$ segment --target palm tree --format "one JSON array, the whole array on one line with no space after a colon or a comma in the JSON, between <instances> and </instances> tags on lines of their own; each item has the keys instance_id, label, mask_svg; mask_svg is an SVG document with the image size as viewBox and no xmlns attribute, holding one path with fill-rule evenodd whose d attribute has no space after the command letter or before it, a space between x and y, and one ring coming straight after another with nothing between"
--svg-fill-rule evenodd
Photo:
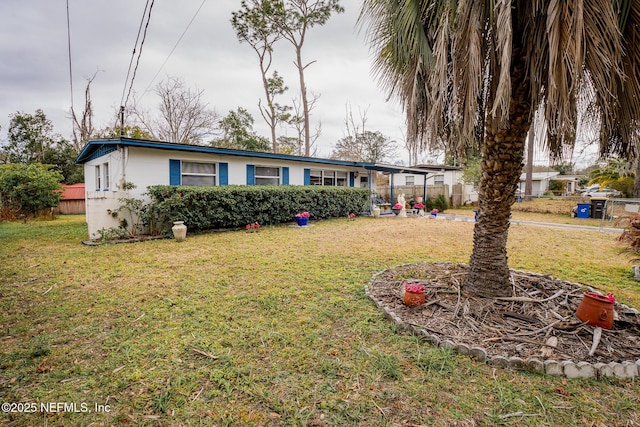
<instances>
[{"instance_id":1,"label":"palm tree","mask_svg":"<svg viewBox=\"0 0 640 427\"><path fill-rule=\"evenodd\" d=\"M423 146L443 141L452 152L462 155L470 148L478 146L482 154L478 220L474 231L473 248L464 289L485 296L502 296L512 294L506 248L510 214L521 172L526 136L536 110L543 107L547 128L547 149L556 160L573 148L578 113L587 111L600 122L601 153L632 154L637 141L640 116L640 1L629 0L364 0L360 23L366 25L369 43L376 54L375 69L382 85L401 101L407 115L408 136L419 140Z\"/></svg>"}]
</instances>

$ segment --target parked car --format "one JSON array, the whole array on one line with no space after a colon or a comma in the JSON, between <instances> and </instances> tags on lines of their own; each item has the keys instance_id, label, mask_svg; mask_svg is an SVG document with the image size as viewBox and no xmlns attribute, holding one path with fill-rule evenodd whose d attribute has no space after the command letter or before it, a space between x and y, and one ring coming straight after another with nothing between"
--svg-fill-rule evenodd
<instances>
[{"instance_id":1,"label":"parked car","mask_svg":"<svg viewBox=\"0 0 640 427\"><path fill-rule=\"evenodd\" d=\"M605 187L601 189L599 184L595 184L588 187L585 191L581 193L582 196L587 197L619 197L621 194L621 192Z\"/></svg>"}]
</instances>

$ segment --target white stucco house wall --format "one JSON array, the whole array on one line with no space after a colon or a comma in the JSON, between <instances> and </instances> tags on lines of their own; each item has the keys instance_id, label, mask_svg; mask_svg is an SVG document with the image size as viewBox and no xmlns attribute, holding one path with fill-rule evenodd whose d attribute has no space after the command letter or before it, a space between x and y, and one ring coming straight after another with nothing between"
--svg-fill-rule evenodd
<instances>
[{"instance_id":1,"label":"white stucco house wall","mask_svg":"<svg viewBox=\"0 0 640 427\"><path fill-rule=\"evenodd\" d=\"M314 185L360 187L375 189L373 177L377 171L402 172L402 167L367 163L238 150L135 139L122 137L109 139L90 140L77 157L76 163L84 165L86 200L86 217L90 238L96 238L98 230L119 226L118 219L108 214L120 206L119 198L130 197L149 201L145 194L147 187L154 185ZM121 190L123 183L133 183L135 188L127 191Z\"/></svg>"},{"instance_id":2,"label":"white stucco house wall","mask_svg":"<svg viewBox=\"0 0 640 427\"><path fill-rule=\"evenodd\" d=\"M532 192L531 196L536 197L542 197L549 188L549 182L554 179L560 175L560 172L536 172L532 173ZM520 177L519 187L518 194L525 196L526 173L522 173Z\"/></svg>"}]
</instances>

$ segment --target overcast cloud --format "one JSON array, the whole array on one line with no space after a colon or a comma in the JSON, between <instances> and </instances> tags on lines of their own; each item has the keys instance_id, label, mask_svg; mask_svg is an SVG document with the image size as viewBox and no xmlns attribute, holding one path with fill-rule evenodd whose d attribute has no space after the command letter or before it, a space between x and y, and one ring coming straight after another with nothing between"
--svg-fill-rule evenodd
<instances>
[{"instance_id":1,"label":"overcast cloud","mask_svg":"<svg viewBox=\"0 0 640 427\"><path fill-rule=\"evenodd\" d=\"M201 4L203 0L157 0L154 5L137 75L134 82L134 90L143 108L156 109L158 101L152 87L169 76L182 78L188 87L203 89L206 101L222 116L242 105L255 117L255 130L268 137L268 129L259 114L257 104L263 93L256 54L248 45L239 43L230 24L231 12L239 9L239 0L207 0L183 39L156 79L152 80ZM18 111L32 114L40 107L52 121L56 132L67 138L71 135L69 71L67 37L66 0L1 0L0 5L2 20L0 43L0 140L5 140L10 115ZM361 2L344 0L345 13L333 16L325 26L312 28L303 51L305 61L318 61L309 67L306 75L308 91L321 95L317 107L312 113L312 125L322 122L322 135L318 141L319 156L328 156L334 143L345 135L345 107L350 104L355 115L367 109L367 128L387 135L403 146L404 117L397 102L388 102L371 73L371 57L363 34L358 34L355 26ZM133 47L146 2L142 0L69 0L74 100L76 112L82 111L86 80L99 71L90 89L95 112L94 125L99 128L115 122L115 114L120 104ZM293 48L284 40L276 46L274 67L284 78L289 90L279 102L289 104L298 91L297 75L293 63ZM399 148L399 160L407 161L406 149Z\"/></svg>"}]
</instances>

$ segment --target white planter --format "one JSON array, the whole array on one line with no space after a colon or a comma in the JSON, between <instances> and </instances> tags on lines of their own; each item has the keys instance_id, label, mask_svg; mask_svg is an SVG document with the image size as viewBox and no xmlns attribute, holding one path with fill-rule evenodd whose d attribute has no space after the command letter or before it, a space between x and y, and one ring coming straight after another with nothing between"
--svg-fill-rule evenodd
<instances>
[{"instance_id":1,"label":"white planter","mask_svg":"<svg viewBox=\"0 0 640 427\"><path fill-rule=\"evenodd\" d=\"M174 237L177 242L182 242L182 241L186 240L187 227L185 226L183 221L175 221L172 230Z\"/></svg>"},{"instance_id":2,"label":"white planter","mask_svg":"<svg viewBox=\"0 0 640 427\"><path fill-rule=\"evenodd\" d=\"M379 218L380 216L380 208L376 207L374 207L373 210L373 215L375 218Z\"/></svg>"}]
</instances>

